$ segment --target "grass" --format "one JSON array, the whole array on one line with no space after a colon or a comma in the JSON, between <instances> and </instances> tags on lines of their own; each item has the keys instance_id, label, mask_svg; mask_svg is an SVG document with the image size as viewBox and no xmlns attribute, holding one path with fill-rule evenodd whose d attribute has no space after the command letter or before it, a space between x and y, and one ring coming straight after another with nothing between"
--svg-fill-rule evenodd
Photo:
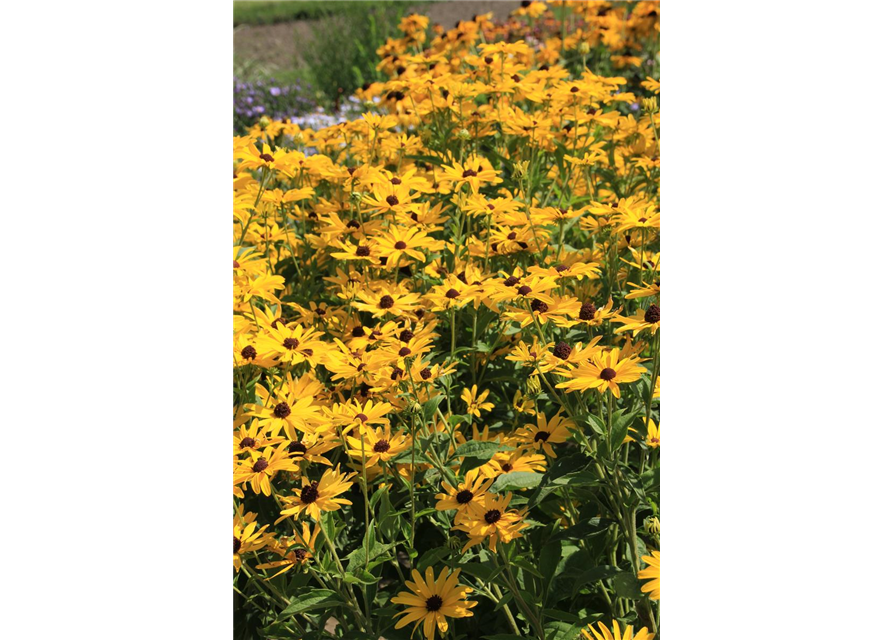
<instances>
[{"instance_id":1,"label":"grass","mask_svg":"<svg viewBox=\"0 0 893 640\"><path fill-rule=\"evenodd\" d=\"M398 2L393 0L372 2L363 0L348 2L340 2L339 1L286 1L282 2L260 1L233 1L233 25L266 25L297 20L314 20L338 13L344 10L344 5L363 5L367 7L393 5L400 5L409 6L408 2ZM417 2L412 5L426 4L426 2Z\"/></svg>"}]
</instances>

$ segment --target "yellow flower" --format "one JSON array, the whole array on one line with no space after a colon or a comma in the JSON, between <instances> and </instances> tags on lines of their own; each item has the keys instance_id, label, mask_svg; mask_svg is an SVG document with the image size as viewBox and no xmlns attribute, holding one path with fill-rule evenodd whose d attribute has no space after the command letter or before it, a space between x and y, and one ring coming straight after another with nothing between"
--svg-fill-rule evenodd
<instances>
[{"instance_id":1,"label":"yellow flower","mask_svg":"<svg viewBox=\"0 0 893 640\"><path fill-rule=\"evenodd\" d=\"M603 393L608 389L616 398L620 397L619 383L627 383L637 381L646 369L638 365L639 358L622 358L619 349L615 348L601 353L597 353L592 356L592 362L584 362L577 367L568 371L557 371L562 375L573 379L556 384L556 388L564 388L568 393L575 390L596 389Z\"/></svg>"},{"instance_id":2,"label":"yellow flower","mask_svg":"<svg viewBox=\"0 0 893 640\"><path fill-rule=\"evenodd\" d=\"M348 452L352 457L362 460L365 454L366 467L375 466L379 461L386 462L408 449L412 443L411 437L399 432L392 434L390 425L386 425L382 428L372 429L365 429L361 439L349 436L345 439L350 448Z\"/></svg>"},{"instance_id":3,"label":"yellow flower","mask_svg":"<svg viewBox=\"0 0 893 640\"><path fill-rule=\"evenodd\" d=\"M621 631L617 620L613 620L611 630L603 622L598 622L598 630L592 625L588 625L582 632L582 637L586 640L652 640L656 634L649 632L647 628L642 628L633 635L634 631L633 626L627 626L624 632Z\"/></svg>"},{"instance_id":4,"label":"yellow flower","mask_svg":"<svg viewBox=\"0 0 893 640\"><path fill-rule=\"evenodd\" d=\"M265 547L271 538L271 534L265 533L268 525L264 525L258 528L255 513L243 514L243 506L241 504L233 518L233 550L233 565L238 573L241 568L241 554L256 551Z\"/></svg>"},{"instance_id":5,"label":"yellow flower","mask_svg":"<svg viewBox=\"0 0 893 640\"><path fill-rule=\"evenodd\" d=\"M306 476L302 478L302 489L292 489L297 496L282 498L286 508L281 511L281 517L276 521L277 523L290 516L297 517L304 513L318 521L322 512L339 510L343 504L352 504L350 500L335 497L345 492L350 488L349 479L356 475L355 473L341 473L339 464L334 470L330 469L326 470L319 481L310 481Z\"/></svg>"},{"instance_id":6,"label":"yellow flower","mask_svg":"<svg viewBox=\"0 0 893 640\"><path fill-rule=\"evenodd\" d=\"M542 451L551 458L555 458L556 454L551 445L565 442L570 435L570 430L574 425L572 421L558 413L547 423L545 414L537 412L537 425L527 424L517 431L513 440L520 446L529 450Z\"/></svg>"},{"instance_id":7,"label":"yellow flower","mask_svg":"<svg viewBox=\"0 0 893 640\"><path fill-rule=\"evenodd\" d=\"M265 579L269 580L290 570L307 563L313 557L317 538L321 530L320 524L316 523L312 534L309 525L305 520L302 524L302 532L300 536L296 534L292 542L286 544L283 549L280 544L270 549L284 556L282 560L257 565L255 569L262 570L280 568L281 570ZM294 545L298 545L295 549L287 550Z\"/></svg>"},{"instance_id":8,"label":"yellow flower","mask_svg":"<svg viewBox=\"0 0 893 640\"><path fill-rule=\"evenodd\" d=\"M485 496L493 480L480 475L479 469L473 469L466 473L464 481L459 483L457 487L452 487L448 482L442 482L442 486L446 492L437 494L438 501L434 507L438 510L457 510L460 515L472 509L483 505Z\"/></svg>"},{"instance_id":9,"label":"yellow flower","mask_svg":"<svg viewBox=\"0 0 893 640\"><path fill-rule=\"evenodd\" d=\"M262 452L250 451L250 458L239 461L233 473L234 482L240 484L249 484L255 493L271 496L271 478L275 476L278 471L297 470L296 466L289 458L285 446L279 446L278 448L266 447Z\"/></svg>"},{"instance_id":10,"label":"yellow flower","mask_svg":"<svg viewBox=\"0 0 893 640\"><path fill-rule=\"evenodd\" d=\"M468 534L469 539L464 548L463 552L489 538L489 548L495 552L497 541L506 543L523 535L519 532L527 526L523 521L527 510L520 511L508 508L512 496L510 492L501 497L487 492L481 505L457 514L454 529L461 530Z\"/></svg>"},{"instance_id":11,"label":"yellow flower","mask_svg":"<svg viewBox=\"0 0 893 640\"><path fill-rule=\"evenodd\" d=\"M649 595L650 599L655 600L660 600L660 551L656 550L651 552L651 556L645 556L640 559L648 565L648 567L638 572L638 578L642 580L650 580L641 586L641 591Z\"/></svg>"},{"instance_id":12,"label":"yellow flower","mask_svg":"<svg viewBox=\"0 0 893 640\"><path fill-rule=\"evenodd\" d=\"M493 409L495 405L489 402L484 402L489 395L489 390L483 390L478 397L478 389L476 383L471 389L464 388L461 394L461 398L468 407L468 413L477 417L481 417L481 411L489 412Z\"/></svg>"},{"instance_id":13,"label":"yellow flower","mask_svg":"<svg viewBox=\"0 0 893 640\"><path fill-rule=\"evenodd\" d=\"M404 582L411 591L402 591L390 601L396 604L406 605L408 609L395 615L404 617L396 623L395 628L399 629L414 621L413 633L421 623L426 639L431 640L435 637L435 627L445 634L449 627L446 617L459 618L473 616L471 610L478 602L466 600L468 594L472 592L472 588L459 585L459 577L461 570L451 571L445 566L435 581L433 568L429 566L426 571L424 580L418 570L412 570L412 580Z\"/></svg>"}]
</instances>

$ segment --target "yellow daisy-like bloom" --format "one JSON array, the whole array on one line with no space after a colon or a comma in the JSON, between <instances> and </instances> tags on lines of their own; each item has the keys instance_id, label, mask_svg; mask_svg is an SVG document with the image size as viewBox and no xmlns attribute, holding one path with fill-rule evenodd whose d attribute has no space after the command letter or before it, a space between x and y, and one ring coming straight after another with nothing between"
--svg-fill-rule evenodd
<instances>
[{"instance_id":1,"label":"yellow daisy-like bloom","mask_svg":"<svg viewBox=\"0 0 893 640\"><path fill-rule=\"evenodd\" d=\"M645 556L640 559L648 565L648 567L638 572L638 578L642 580L650 580L641 586L641 591L649 595L650 599L655 600L660 600L660 551L656 550L649 556Z\"/></svg>"},{"instance_id":2,"label":"yellow daisy-like bloom","mask_svg":"<svg viewBox=\"0 0 893 640\"><path fill-rule=\"evenodd\" d=\"M350 500L335 497L350 489L349 479L356 475L355 473L341 473L339 464L335 470L327 469L319 481L311 481L306 477L302 477L302 488L293 490L298 496L282 498L287 509L281 510L281 517L276 522L280 522L290 516L298 517L302 512L319 521L321 512L339 510L343 504L352 504Z\"/></svg>"},{"instance_id":3,"label":"yellow daisy-like bloom","mask_svg":"<svg viewBox=\"0 0 893 640\"><path fill-rule=\"evenodd\" d=\"M644 330L654 332L660 328L660 307L652 303L647 310L639 309L633 317L627 317L617 316L612 321L621 323L625 325L617 329L617 333L625 331L633 331L634 336Z\"/></svg>"},{"instance_id":4,"label":"yellow daisy-like bloom","mask_svg":"<svg viewBox=\"0 0 893 640\"><path fill-rule=\"evenodd\" d=\"M269 525L264 525L258 528L255 519L257 514L249 512L243 515L243 507L241 504L233 519L234 546L233 557L233 565L237 573L241 568L241 555L245 553L258 550L266 546L271 536L264 532Z\"/></svg>"},{"instance_id":5,"label":"yellow daisy-like bloom","mask_svg":"<svg viewBox=\"0 0 893 640\"><path fill-rule=\"evenodd\" d=\"M515 439L518 445L529 450L542 451L551 458L555 458L556 454L551 445L565 442L570 435L569 429L574 426L572 421L565 417L557 414L547 422L545 414L537 413L537 425L527 424L516 432Z\"/></svg>"},{"instance_id":6,"label":"yellow daisy-like bloom","mask_svg":"<svg viewBox=\"0 0 893 640\"><path fill-rule=\"evenodd\" d=\"M471 389L464 388L461 394L461 398L466 404L468 408L468 413L477 417L481 417L480 411L489 412L494 408L495 404L485 401L489 394L489 390L483 390L478 397L478 389L477 385L473 385Z\"/></svg>"},{"instance_id":7,"label":"yellow daisy-like bloom","mask_svg":"<svg viewBox=\"0 0 893 640\"><path fill-rule=\"evenodd\" d=\"M603 393L608 389L616 398L620 397L619 383L627 383L637 381L646 369L638 365L638 358L622 358L619 349L615 348L601 353L597 353L592 356L592 362L586 362L568 371L558 371L559 374L573 379L559 383L555 387L566 389L567 393L575 390L596 389Z\"/></svg>"},{"instance_id":8,"label":"yellow daisy-like bloom","mask_svg":"<svg viewBox=\"0 0 893 640\"><path fill-rule=\"evenodd\" d=\"M255 569L262 570L280 568L282 569L266 580L271 579L307 563L313 556L317 538L321 530L320 524L316 523L312 533L309 525L305 520L302 524L302 532L300 536L295 535L293 541L289 544L272 546L271 550L283 556L282 560L257 565ZM298 547L288 552L288 547L297 543Z\"/></svg>"},{"instance_id":9,"label":"yellow daisy-like bloom","mask_svg":"<svg viewBox=\"0 0 893 640\"><path fill-rule=\"evenodd\" d=\"M541 472L545 470L545 456L538 454L528 454L523 448L513 452L497 452L492 459L480 468L482 474L488 477L495 478L505 473L509 473L514 471L537 472Z\"/></svg>"},{"instance_id":10,"label":"yellow daisy-like bloom","mask_svg":"<svg viewBox=\"0 0 893 640\"><path fill-rule=\"evenodd\" d=\"M459 515L484 504L484 499L493 480L481 475L479 467L466 473L464 481L459 483L457 487L453 487L446 482L441 482L446 493L437 494L438 501L434 507L438 510L457 510Z\"/></svg>"},{"instance_id":11,"label":"yellow daisy-like bloom","mask_svg":"<svg viewBox=\"0 0 893 640\"><path fill-rule=\"evenodd\" d=\"M645 443L652 448L658 448L660 445L660 426L655 424L654 420L648 419L647 432Z\"/></svg>"},{"instance_id":12,"label":"yellow daisy-like bloom","mask_svg":"<svg viewBox=\"0 0 893 640\"><path fill-rule=\"evenodd\" d=\"M386 462L408 449L412 442L411 438L400 432L392 434L390 425L384 425L386 427L373 429L366 428L361 439L349 436L345 439L350 448L348 452L350 456L362 460L365 454L366 467L373 467L381 461Z\"/></svg>"},{"instance_id":13,"label":"yellow daisy-like bloom","mask_svg":"<svg viewBox=\"0 0 893 640\"><path fill-rule=\"evenodd\" d=\"M652 640L656 634L649 632L647 628L643 628L634 634L634 630L632 626L627 626L625 630L621 632L618 621L613 619L611 630L603 622L598 622L598 631L592 624L582 630L582 637L588 640Z\"/></svg>"},{"instance_id":14,"label":"yellow daisy-like bloom","mask_svg":"<svg viewBox=\"0 0 893 640\"><path fill-rule=\"evenodd\" d=\"M480 543L489 538L489 549L495 552L497 541L506 543L523 535L519 532L527 526L523 521L527 511L508 510L512 495L508 493L502 496L487 493L484 497L483 504L462 514L457 514L455 529L467 532L469 540L463 549L463 553L473 546Z\"/></svg>"},{"instance_id":15,"label":"yellow daisy-like bloom","mask_svg":"<svg viewBox=\"0 0 893 640\"><path fill-rule=\"evenodd\" d=\"M473 616L471 610L478 602L466 600L467 595L473 590L469 587L460 586L458 582L461 569L451 573L446 566L435 581L433 568L429 566L426 571L424 580L418 570L412 570L412 580L404 582L411 591L402 591L390 601L394 603L406 605L408 609L394 616L405 616L394 625L397 630L415 621L413 632L422 623L426 639L431 640L435 637L435 625L443 634L450 628L446 617L459 618Z\"/></svg>"},{"instance_id":16,"label":"yellow daisy-like bloom","mask_svg":"<svg viewBox=\"0 0 893 640\"><path fill-rule=\"evenodd\" d=\"M293 461L289 459L285 446L279 446L278 448L266 447L262 453L251 451L248 459L239 461L233 473L233 482L239 484L248 483L256 494L271 495L271 478L275 476L278 471L291 471L297 469Z\"/></svg>"}]
</instances>

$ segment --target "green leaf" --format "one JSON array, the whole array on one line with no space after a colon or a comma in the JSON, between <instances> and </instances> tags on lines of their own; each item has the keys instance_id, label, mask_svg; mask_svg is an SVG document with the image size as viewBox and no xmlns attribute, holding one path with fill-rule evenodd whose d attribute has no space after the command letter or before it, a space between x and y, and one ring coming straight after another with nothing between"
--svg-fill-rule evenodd
<instances>
[{"instance_id":1,"label":"green leaf","mask_svg":"<svg viewBox=\"0 0 893 640\"><path fill-rule=\"evenodd\" d=\"M339 606L343 604L335 592L327 589L313 589L309 593L300 595L280 613L280 617L291 616L314 608Z\"/></svg>"},{"instance_id":2,"label":"green leaf","mask_svg":"<svg viewBox=\"0 0 893 640\"><path fill-rule=\"evenodd\" d=\"M620 574L624 571L617 566L609 565L602 565L588 569L578 576L574 584L573 591L575 592L587 584L592 583Z\"/></svg>"},{"instance_id":3,"label":"green leaf","mask_svg":"<svg viewBox=\"0 0 893 640\"><path fill-rule=\"evenodd\" d=\"M518 557L512 559L511 562L512 565L519 567L537 577L543 579L544 577L542 573L535 567L529 562L522 558Z\"/></svg>"},{"instance_id":4,"label":"green leaf","mask_svg":"<svg viewBox=\"0 0 893 640\"><path fill-rule=\"evenodd\" d=\"M377 584L380 579L369 572L359 567L354 569L352 573L345 574L344 581L350 583L373 584Z\"/></svg>"},{"instance_id":5,"label":"green leaf","mask_svg":"<svg viewBox=\"0 0 893 640\"><path fill-rule=\"evenodd\" d=\"M630 572L622 572L613 577L612 583L614 590L618 596L637 600L643 597L644 595L640 588L641 582Z\"/></svg>"},{"instance_id":6,"label":"green leaf","mask_svg":"<svg viewBox=\"0 0 893 640\"><path fill-rule=\"evenodd\" d=\"M504 490L512 491L532 488L539 485L543 474L535 472L521 471L514 471L499 476L490 488L496 492Z\"/></svg>"},{"instance_id":7,"label":"green leaf","mask_svg":"<svg viewBox=\"0 0 893 640\"><path fill-rule=\"evenodd\" d=\"M547 592L562 555L562 544L555 539L544 546L540 554L538 563L540 572L546 581Z\"/></svg>"},{"instance_id":8,"label":"green leaf","mask_svg":"<svg viewBox=\"0 0 893 640\"><path fill-rule=\"evenodd\" d=\"M482 460L490 460L497 451L508 449L507 445L496 442L486 441L476 441L472 440L464 443L458 446L453 457L456 458L472 458Z\"/></svg>"},{"instance_id":9,"label":"green leaf","mask_svg":"<svg viewBox=\"0 0 893 640\"><path fill-rule=\"evenodd\" d=\"M433 566L451 554L451 550L446 547L436 547L438 548L430 549L423 554L416 564L416 568L422 573L429 566Z\"/></svg>"},{"instance_id":10,"label":"green leaf","mask_svg":"<svg viewBox=\"0 0 893 640\"><path fill-rule=\"evenodd\" d=\"M423 406L423 419L425 424L431 422L443 398L441 395L437 395L425 402Z\"/></svg>"},{"instance_id":11,"label":"green leaf","mask_svg":"<svg viewBox=\"0 0 893 640\"><path fill-rule=\"evenodd\" d=\"M610 440L611 451L615 451L621 446L623 441L628 434L628 428L635 417L635 414L627 414L615 413L612 417L612 424Z\"/></svg>"},{"instance_id":12,"label":"green leaf","mask_svg":"<svg viewBox=\"0 0 893 640\"><path fill-rule=\"evenodd\" d=\"M395 543L388 544L384 544L376 541L370 546L368 562L365 557L366 546L362 545L347 556L348 564L346 570L351 573L356 569L366 564L385 554L395 546Z\"/></svg>"},{"instance_id":13,"label":"green leaf","mask_svg":"<svg viewBox=\"0 0 893 640\"><path fill-rule=\"evenodd\" d=\"M582 521L568 528L561 531L552 537L556 540L583 540L596 533L608 528L614 521L608 518L602 517L593 517Z\"/></svg>"}]
</instances>

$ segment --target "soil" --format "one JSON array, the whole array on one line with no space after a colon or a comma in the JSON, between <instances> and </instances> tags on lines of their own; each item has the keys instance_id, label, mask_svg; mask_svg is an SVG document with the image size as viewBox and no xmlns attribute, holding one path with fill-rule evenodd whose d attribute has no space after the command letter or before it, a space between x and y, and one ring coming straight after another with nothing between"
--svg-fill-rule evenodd
<instances>
[{"instance_id":1,"label":"soil","mask_svg":"<svg viewBox=\"0 0 893 640\"><path fill-rule=\"evenodd\" d=\"M241 61L250 61L269 70L296 68L303 67L300 51L312 41L311 23L307 21L295 21L270 25L240 25L234 29L234 59ZM469 20L476 15L492 12L494 20L504 20L520 3L513 0L503 1L481 1L458 0L436 2L414 7L415 12L429 17L432 25L438 23L447 29L453 28L458 20Z\"/></svg>"}]
</instances>

